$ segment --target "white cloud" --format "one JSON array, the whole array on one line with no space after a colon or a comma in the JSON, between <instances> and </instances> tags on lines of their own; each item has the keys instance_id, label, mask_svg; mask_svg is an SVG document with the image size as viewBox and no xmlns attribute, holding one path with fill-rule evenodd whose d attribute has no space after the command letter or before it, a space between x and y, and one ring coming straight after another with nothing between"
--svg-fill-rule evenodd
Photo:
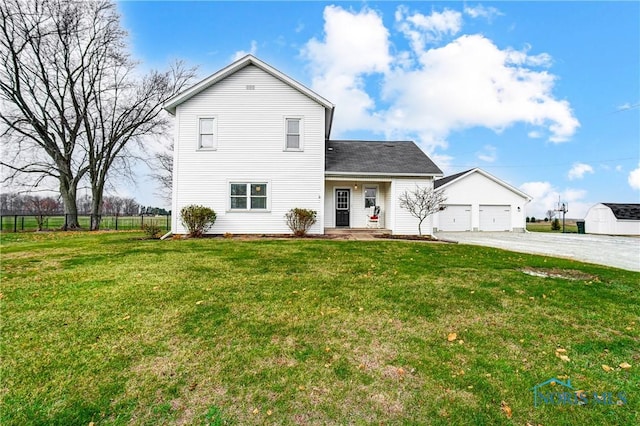
<instances>
[{"instance_id":1,"label":"white cloud","mask_svg":"<svg viewBox=\"0 0 640 426\"><path fill-rule=\"evenodd\" d=\"M620 112L624 111L629 110L640 107L640 103L637 103L633 104L629 102L627 102L623 104L618 106L616 110L616 112Z\"/></svg>"},{"instance_id":2,"label":"white cloud","mask_svg":"<svg viewBox=\"0 0 640 426\"><path fill-rule=\"evenodd\" d=\"M338 106L333 128L336 134L349 129L372 129L376 120L372 119L375 103L365 90L364 76L373 73L386 73L392 60L389 51L389 34L380 17L375 11L365 8L358 12L349 12L338 6L327 6L324 11L325 24L324 29L325 35L324 40L311 39L304 47L302 53L309 61L312 74L312 88Z\"/></svg>"},{"instance_id":3,"label":"white cloud","mask_svg":"<svg viewBox=\"0 0 640 426\"><path fill-rule=\"evenodd\" d=\"M623 169L622 165L616 165L615 170L618 172L622 172L623 170Z\"/></svg>"},{"instance_id":4,"label":"white cloud","mask_svg":"<svg viewBox=\"0 0 640 426\"><path fill-rule=\"evenodd\" d=\"M256 55L258 49L258 45L256 40L252 40L250 44L250 48L249 51L240 50L235 52L232 58L233 61L240 59L249 54L254 55Z\"/></svg>"},{"instance_id":5,"label":"white cloud","mask_svg":"<svg viewBox=\"0 0 640 426\"><path fill-rule=\"evenodd\" d=\"M523 183L519 188L534 199L527 205L527 215L539 218L544 218L547 211L557 209L559 202L564 203L568 208L567 218L583 218L592 203L583 201L588 192L581 189L567 188L561 191L554 187L548 181L538 181Z\"/></svg>"},{"instance_id":6,"label":"white cloud","mask_svg":"<svg viewBox=\"0 0 640 426\"><path fill-rule=\"evenodd\" d=\"M479 18L481 17L486 19L490 22L496 17L504 14L494 7L486 7L479 4L475 7L465 6L464 9L464 13L472 18Z\"/></svg>"},{"instance_id":7,"label":"white cloud","mask_svg":"<svg viewBox=\"0 0 640 426\"><path fill-rule=\"evenodd\" d=\"M588 164L582 163L575 163L569 171L568 174L568 180L582 179L584 177L585 173L589 173L593 174L594 170L592 166Z\"/></svg>"},{"instance_id":8,"label":"white cloud","mask_svg":"<svg viewBox=\"0 0 640 426\"><path fill-rule=\"evenodd\" d=\"M531 131L528 133L528 137L534 139L540 138L544 136L543 135L542 132L538 131Z\"/></svg>"},{"instance_id":9,"label":"white cloud","mask_svg":"<svg viewBox=\"0 0 640 426\"><path fill-rule=\"evenodd\" d=\"M408 8L404 6L399 6L396 11L395 18L400 30L410 42L414 51L422 51L426 45L440 40L447 35L454 35L458 33L462 26L462 16L460 12L450 10L446 9L442 12L433 12L429 15L424 15L417 12L410 14Z\"/></svg>"},{"instance_id":10,"label":"white cloud","mask_svg":"<svg viewBox=\"0 0 640 426\"><path fill-rule=\"evenodd\" d=\"M531 68L551 65L551 58L547 53L530 54L531 46L526 46L523 50L501 49L483 35L463 35L441 47L427 45L437 38L459 34L462 26L461 13L449 10L430 14L410 13L406 7L399 7L395 15L397 28L409 41L412 51L390 52L390 34L378 13L365 7L359 11L350 11L337 6L327 6L324 11L324 37L310 39L301 52L309 62L312 79L312 88L337 105L333 131L336 136L348 131L365 130L384 133L387 138L409 138L417 140L430 155L447 148L447 139L451 132L474 127L484 127L499 132L517 123L524 123L533 128L528 137L540 137L546 133L551 142L562 142L570 139L579 126L568 101L556 99L553 94L556 77L547 71ZM370 76L381 81L367 86Z\"/></svg>"},{"instance_id":11,"label":"white cloud","mask_svg":"<svg viewBox=\"0 0 640 426\"><path fill-rule=\"evenodd\" d=\"M490 145L486 145L483 147L483 151L477 153L477 158L483 161L488 162L494 162L497 158L497 148L494 146Z\"/></svg>"},{"instance_id":12,"label":"white cloud","mask_svg":"<svg viewBox=\"0 0 640 426\"><path fill-rule=\"evenodd\" d=\"M640 164L639 167L631 171L628 176L628 182L632 189L640 190Z\"/></svg>"}]
</instances>

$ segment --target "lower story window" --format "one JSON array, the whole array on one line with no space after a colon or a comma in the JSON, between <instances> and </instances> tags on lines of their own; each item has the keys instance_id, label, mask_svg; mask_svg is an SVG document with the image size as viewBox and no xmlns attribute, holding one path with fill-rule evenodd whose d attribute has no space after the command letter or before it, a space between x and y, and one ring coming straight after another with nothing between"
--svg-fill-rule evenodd
<instances>
[{"instance_id":1,"label":"lower story window","mask_svg":"<svg viewBox=\"0 0 640 426\"><path fill-rule=\"evenodd\" d=\"M231 183L230 192L230 206L232 210L267 210L267 183Z\"/></svg>"}]
</instances>

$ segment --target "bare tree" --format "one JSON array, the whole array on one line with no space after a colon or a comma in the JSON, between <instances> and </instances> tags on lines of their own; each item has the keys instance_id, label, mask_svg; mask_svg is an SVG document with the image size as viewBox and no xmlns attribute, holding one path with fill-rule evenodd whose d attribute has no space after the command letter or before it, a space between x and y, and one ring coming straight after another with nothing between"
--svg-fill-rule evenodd
<instances>
[{"instance_id":1,"label":"bare tree","mask_svg":"<svg viewBox=\"0 0 640 426\"><path fill-rule=\"evenodd\" d=\"M139 212L140 207L138 203L132 198L124 198L123 201L123 209L122 213L126 216L130 216L137 215Z\"/></svg>"},{"instance_id":2,"label":"bare tree","mask_svg":"<svg viewBox=\"0 0 640 426\"><path fill-rule=\"evenodd\" d=\"M115 5L109 0L82 2L70 0L41 0L33 2L8 0L0 5L2 24L0 32L0 119L3 150L10 155L3 155L2 166L10 171L9 180L27 174L34 176L33 185L40 185L47 177L57 179L70 227L77 227L77 189L81 180L88 178L91 185L91 229L99 229L103 194L110 173L127 173L136 157L127 148L142 137L162 133L168 120L160 108L164 101L185 87L195 74L194 69L186 69L179 62L166 72L153 71L140 78L135 77L136 64L127 52L125 31L121 28Z\"/></svg>"},{"instance_id":3,"label":"bare tree","mask_svg":"<svg viewBox=\"0 0 640 426\"><path fill-rule=\"evenodd\" d=\"M157 181L159 194L161 196L167 201L171 201L172 195L173 169L173 142L167 145L166 150L155 153L152 163L154 172L153 170L151 177Z\"/></svg>"},{"instance_id":4,"label":"bare tree","mask_svg":"<svg viewBox=\"0 0 640 426\"><path fill-rule=\"evenodd\" d=\"M41 197L33 195L24 197L27 211L35 216L37 224L37 230L42 231L44 227L44 219L46 215L51 215L60 211L60 203L52 197Z\"/></svg>"},{"instance_id":5,"label":"bare tree","mask_svg":"<svg viewBox=\"0 0 640 426\"><path fill-rule=\"evenodd\" d=\"M418 219L418 227L419 235L422 236L422 232L421 227L423 222L426 218L440 210L442 205L447 200L443 192L429 187L421 187L417 185L413 191L405 190L399 197L399 203L400 207L408 210L410 214Z\"/></svg>"},{"instance_id":6,"label":"bare tree","mask_svg":"<svg viewBox=\"0 0 640 426\"><path fill-rule=\"evenodd\" d=\"M546 216L550 222L556 215L556 211L554 210L547 210L546 215Z\"/></svg>"}]
</instances>

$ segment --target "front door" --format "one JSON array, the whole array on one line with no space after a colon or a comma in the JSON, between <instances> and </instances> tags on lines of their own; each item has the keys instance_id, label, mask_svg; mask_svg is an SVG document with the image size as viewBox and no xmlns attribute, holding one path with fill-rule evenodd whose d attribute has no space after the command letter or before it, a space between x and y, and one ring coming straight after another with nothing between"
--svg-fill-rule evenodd
<instances>
[{"instance_id":1,"label":"front door","mask_svg":"<svg viewBox=\"0 0 640 426\"><path fill-rule=\"evenodd\" d=\"M349 227L350 225L349 221L350 211L350 189L336 189L335 197L336 203L336 227Z\"/></svg>"}]
</instances>

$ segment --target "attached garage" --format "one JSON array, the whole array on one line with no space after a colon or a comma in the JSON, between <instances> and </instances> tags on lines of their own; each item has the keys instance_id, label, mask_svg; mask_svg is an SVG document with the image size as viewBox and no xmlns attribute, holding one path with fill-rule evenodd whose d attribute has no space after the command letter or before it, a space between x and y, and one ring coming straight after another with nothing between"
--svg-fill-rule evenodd
<instances>
[{"instance_id":1,"label":"attached garage","mask_svg":"<svg viewBox=\"0 0 640 426\"><path fill-rule=\"evenodd\" d=\"M511 206L507 205L479 205L479 231L512 231L511 218Z\"/></svg>"},{"instance_id":2,"label":"attached garage","mask_svg":"<svg viewBox=\"0 0 640 426\"><path fill-rule=\"evenodd\" d=\"M439 212L440 225L439 230L452 232L465 231L471 231L471 205L446 205L444 209Z\"/></svg>"},{"instance_id":3,"label":"attached garage","mask_svg":"<svg viewBox=\"0 0 640 426\"><path fill-rule=\"evenodd\" d=\"M532 199L528 195L505 182L480 169L476 168L435 180L434 185L435 189L444 191L446 202L445 208L434 215L434 230L445 232L470 231L501 232L505 231L524 232L526 224L526 204Z\"/></svg>"}]
</instances>

